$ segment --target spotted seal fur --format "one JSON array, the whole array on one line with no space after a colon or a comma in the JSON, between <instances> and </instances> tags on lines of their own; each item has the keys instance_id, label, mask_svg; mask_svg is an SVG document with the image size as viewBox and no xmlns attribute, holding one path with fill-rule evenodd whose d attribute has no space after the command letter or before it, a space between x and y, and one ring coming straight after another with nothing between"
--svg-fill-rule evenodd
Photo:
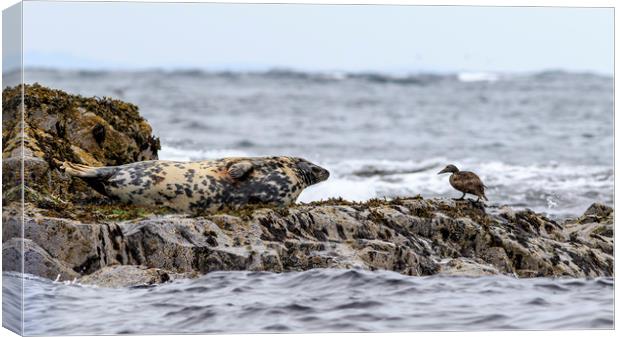
<instances>
[{"instance_id":1,"label":"spotted seal fur","mask_svg":"<svg viewBox=\"0 0 620 337\"><path fill-rule=\"evenodd\" d=\"M247 157L187 162L166 161L156 160L139 162L118 166L96 167L64 162L61 167L69 175L81 178L99 193L126 203L145 206L166 206L179 211L212 211L227 207L236 208L250 204L269 204L284 206L293 204L304 188L325 180L329 177L329 172L325 169L301 158L293 157Z\"/></svg>"}]
</instances>

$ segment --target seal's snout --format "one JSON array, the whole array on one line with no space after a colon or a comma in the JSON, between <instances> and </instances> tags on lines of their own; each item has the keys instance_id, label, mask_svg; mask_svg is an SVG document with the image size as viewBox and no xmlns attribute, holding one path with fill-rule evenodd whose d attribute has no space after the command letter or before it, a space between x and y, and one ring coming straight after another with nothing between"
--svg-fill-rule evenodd
<instances>
[{"instance_id":1,"label":"seal's snout","mask_svg":"<svg viewBox=\"0 0 620 337\"><path fill-rule=\"evenodd\" d=\"M326 180L329 178L330 174L330 172L328 170L316 165L314 165L314 167L312 169L313 174L316 178L317 182L321 182Z\"/></svg>"}]
</instances>

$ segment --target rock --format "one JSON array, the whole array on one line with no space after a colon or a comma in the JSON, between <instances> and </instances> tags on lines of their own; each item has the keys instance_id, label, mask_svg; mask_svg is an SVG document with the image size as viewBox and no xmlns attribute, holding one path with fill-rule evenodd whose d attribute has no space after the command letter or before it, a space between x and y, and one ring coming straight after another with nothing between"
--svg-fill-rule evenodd
<instances>
[{"instance_id":1,"label":"rock","mask_svg":"<svg viewBox=\"0 0 620 337\"><path fill-rule=\"evenodd\" d=\"M3 89L3 190L7 192L21 184L21 161L22 151L21 144L23 140L24 178L28 187L39 193L78 201L93 198L102 198L78 179L72 179L57 169L58 163L66 160L96 166L125 164L141 160L157 159L157 152L160 148L159 140L152 136L152 130L147 121L140 116L135 105L108 98L87 98L34 84L24 86L25 117L22 124L22 113L21 86ZM8 195L4 193L5 202L17 199L5 199Z\"/></svg>"},{"instance_id":2,"label":"rock","mask_svg":"<svg viewBox=\"0 0 620 337\"><path fill-rule=\"evenodd\" d=\"M123 239L120 227L114 223L101 223L97 224L85 223L73 220L51 217L41 217L38 213L27 209L23 224L23 234L25 239L35 242L54 258L66 264L75 272L81 274L91 273L105 266L115 264L128 264L127 253L128 249ZM5 208L3 215L3 238L20 238L22 232L21 219L15 216L16 212Z\"/></svg>"},{"instance_id":3,"label":"rock","mask_svg":"<svg viewBox=\"0 0 620 337\"><path fill-rule=\"evenodd\" d=\"M180 277L180 275L167 272L157 268L148 268L144 266L124 265L106 266L105 267L91 274L81 277L78 281L82 284L95 285L101 287L115 288L126 287L135 287L155 285L168 282ZM192 277L189 274L182 277Z\"/></svg>"},{"instance_id":4,"label":"rock","mask_svg":"<svg viewBox=\"0 0 620 337\"><path fill-rule=\"evenodd\" d=\"M614 213L612 208L601 204L595 203L589 207L583 215L576 219L566 221L565 226L566 228L565 232L570 242L578 243L603 252L607 254L613 255Z\"/></svg>"},{"instance_id":5,"label":"rock","mask_svg":"<svg viewBox=\"0 0 620 337\"><path fill-rule=\"evenodd\" d=\"M489 265L466 258L456 259L450 259L450 258L440 262L440 274L447 276L478 276L495 275L500 274L499 270L493 266Z\"/></svg>"},{"instance_id":6,"label":"rock","mask_svg":"<svg viewBox=\"0 0 620 337\"><path fill-rule=\"evenodd\" d=\"M464 275L473 276L501 274L523 277L592 277L613 275L613 210L593 223L590 214L560 223L528 210L491 209L487 212L474 204L434 199L411 198L361 203L338 201L320 202L283 209L260 208L239 210L233 213L194 217L176 214L143 214L137 218L123 221L109 220L87 222L44 215L45 210L26 204L24 231L26 238L48 253L55 264L83 276L84 282L106 286L119 286L157 283L172 275L202 274L220 270L243 270L279 272L308 270L314 268L355 268L396 271L408 275ZM14 219L18 211L9 209L4 210L3 239L8 240L19 236L19 220ZM53 273L39 267L32 270L36 275L50 277L62 268L57 267ZM131 265L130 270L118 265Z\"/></svg>"},{"instance_id":7,"label":"rock","mask_svg":"<svg viewBox=\"0 0 620 337\"><path fill-rule=\"evenodd\" d=\"M511 208L507 206L503 206L498 209L498 214L508 220L514 220L516 219L516 215L514 210Z\"/></svg>"},{"instance_id":8,"label":"rock","mask_svg":"<svg viewBox=\"0 0 620 337\"><path fill-rule=\"evenodd\" d=\"M22 272L22 255L23 257L23 267L25 273L31 274L59 281L72 280L80 275L74 271L64 262L51 256L43 249L31 240L15 238L3 243L2 251L3 257L3 271L11 271Z\"/></svg>"},{"instance_id":9,"label":"rock","mask_svg":"<svg viewBox=\"0 0 620 337\"><path fill-rule=\"evenodd\" d=\"M603 218L609 217L612 212L613 212L613 208L610 207L603 204L598 203L594 203L584 212L584 216L594 216L598 217Z\"/></svg>"}]
</instances>

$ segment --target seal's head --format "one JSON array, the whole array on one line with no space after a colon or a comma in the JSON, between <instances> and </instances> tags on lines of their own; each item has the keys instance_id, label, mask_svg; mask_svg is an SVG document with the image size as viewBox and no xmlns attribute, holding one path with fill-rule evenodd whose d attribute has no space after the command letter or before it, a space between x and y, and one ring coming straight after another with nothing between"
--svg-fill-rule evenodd
<instances>
[{"instance_id":1,"label":"seal's head","mask_svg":"<svg viewBox=\"0 0 620 337\"><path fill-rule=\"evenodd\" d=\"M227 172L222 175L218 173L219 179L216 179L214 192L217 196L211 197L220 204L225 204L230 207L237 207L246 204L273 204L284 206L292 204L306 187L313 185L328 179L329 171L304 159L296 157L277 156L279 157L231 158L223 160L223 167L219 168L217 172ZM221 193L221 200L217 199Z\"/></svg>"},{"instance_id":2,"label":"seal's head","mask_svg":"<svg viewBox=\"0 0 620 337\"><path fill-rule=\"evenodd\" d=\"M302 158L294 158L295 166L295 171L302 182L308 186L313 185L328 179L330 174L328 170L325 169Z\"/></svg>"},{"instance_id":3,"label":"seal's head","mask_svg":"<svg viewBox=\"0 0 620 337\"><path fill-rule=\"evenodd\" d=\"M444 169L439 172L438 173L438 174L449 173L455 173L459 172L459 170L455 165L449 164L451 165L447 165Z\"/></svg>"}]
</instances>

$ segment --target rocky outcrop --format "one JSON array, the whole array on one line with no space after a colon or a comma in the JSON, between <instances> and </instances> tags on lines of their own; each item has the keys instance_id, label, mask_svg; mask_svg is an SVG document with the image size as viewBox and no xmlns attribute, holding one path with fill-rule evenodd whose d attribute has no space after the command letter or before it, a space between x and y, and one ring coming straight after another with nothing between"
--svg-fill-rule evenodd
<instances>
[{"instance_id":1,"label":"rocky outcrop","mask_svg":"<svg viewBox=\"0 0 620 337\"><path fill-rule=\"evenodd\" d=\"M57 169L58 162L69 161L95 166L127 164L134 161L156 159L160 147L159 140L153 136L151 128L147 121L139 115L136 105L108 98L87 98L34 84L24 86L22 105L22 90L20 86L4 89L2 94L3 106L2 140L3 150L3 201L17 200L20 196L21 170L21 154L24 158L24 181L29 190L26 196L29 200L38 202L43 199L55 196L74 201L100 197L82 182L69 178Z\"/></svg>"},{"instance_id":2,"label":"rocky outcrop","mask_svg":"<svg viewBox=\"0 0 620 337\"><path fill-rule=\"evenodd\" d=\"M507 274L521 277L554 276L592 277L613 275L613 209L596 203L580 217L560 223L528 210L516 211L508 207L485 209L474 203L437 199L410 198L357 204L340 200L294 206L288 209L261 208L199 217L180 215L146 215L133 220L88 222L44 215L45 211L27 205L24 226L26 253L43 257L26 265L26 272L50 278L71 279L79 274L84 282L108 286L150 284L168 281L174 275L196 275L218 270L299 271L314 268L353 268L390 270L409 275L476 275ZM18 221L13 221L8 208L4 213L3 237L9 241L18 236ZM39 263L48 263L48 268L39 267Z\"/></svg>"}]
</instances>

